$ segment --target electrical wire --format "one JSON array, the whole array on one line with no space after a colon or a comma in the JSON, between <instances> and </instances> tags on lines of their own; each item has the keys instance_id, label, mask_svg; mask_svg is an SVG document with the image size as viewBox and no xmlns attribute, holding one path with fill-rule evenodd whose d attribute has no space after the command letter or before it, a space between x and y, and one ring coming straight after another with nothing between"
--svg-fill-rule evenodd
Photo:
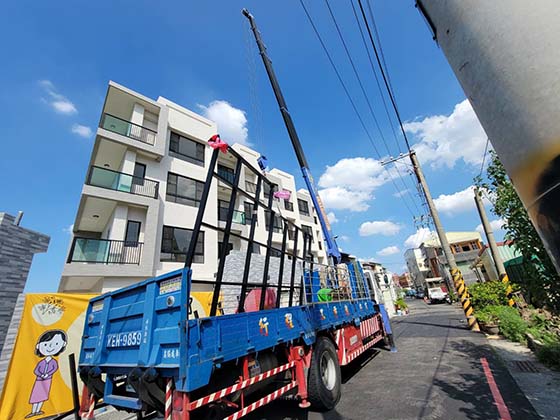
<instances>
[{"instance_id":1,"label":"electrical wire","mask_svg":"<svg viewBox=\"0 0 560 420\"><path fill-rule=\"evenodd\" d=\"M359 112L355 103L348 89L325 44L303 0L299 0L308 21L311 26L321 45L328 59L330 64L334 71L352 107L355 114L378 157L378 159L381 155L362 117ZM414 214L407 202L403 200L405 206L413 218ZM387 172L390 178L397 191L399 190L390 172L388 170Z\"/></svg>"},{"instance_id":2,"label":"electrical wire","mask_svg":"<svg viewBox=\"0 0 560 420\"><path fill-rule=\"evenodd\" d=\"M379 124L374 112L368 96L351 55L348 48L341 30L328 0L324 0L342 44L357 80L368 107L371 115L375 123L388 154L391 155L391 152ZM403 191L408 188L403 178L400 168L395 166L399 178L403 186ZM410 199L416 208L418 212L419 210L414 200Z\"/></svg>"},{"instance_id":3,"label":"electrical wire","mask_svg":"<svg viewBox=\"0 0 560 420\"><path fill-rule=\"evenodd\" d=\"M394 97L394 93L391 81L386 62L384 54L380 37L378 32L377 27L371 5L370 0L367 0L367 5L374 32L375 37L379 46L379 50L389 85L390 90Z\"/></svg>"},{"instance_id":4,"label":"electrical wire","mask_svg":"<svg viewBox=\"0 0 560 420\"><path fill-rule=\"evenodd\" d=\"M383 68L377 48L372 35L371 29L369 24L363 7L362 0L358 0L358 2L363 19L365 23L366 27L373 49L380 71L390 99L402 132L408 151L410 151L411 147L403 125L402 120L388 81L387 77Z\"/></svg>"}]
</instances>

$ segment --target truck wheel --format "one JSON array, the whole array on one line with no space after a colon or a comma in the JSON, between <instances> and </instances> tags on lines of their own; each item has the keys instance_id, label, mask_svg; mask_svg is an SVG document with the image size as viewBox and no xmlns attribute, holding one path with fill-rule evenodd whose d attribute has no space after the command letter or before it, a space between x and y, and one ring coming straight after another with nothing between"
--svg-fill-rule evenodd
<instances>
[{"instance_id":1,"label":"truck wheel","mask_svg":"<svg viewBox=\"0 0 560 420\"><path fill-rule=\"evenodd\" d=\"M310 402L315 409L322 411L330 410L336 406L341 396L341 374L336 351L332 341L325 337L319 337L316 342L313 352L308 377L308 397Z\"/></svg>"}]
</instances>

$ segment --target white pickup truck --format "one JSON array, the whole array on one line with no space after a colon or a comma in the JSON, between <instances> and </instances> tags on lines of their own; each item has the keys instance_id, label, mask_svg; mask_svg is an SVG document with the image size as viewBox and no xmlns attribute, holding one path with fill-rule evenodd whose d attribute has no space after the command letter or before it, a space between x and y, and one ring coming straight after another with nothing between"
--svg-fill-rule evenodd
<instances>
[{"instance_id":1,"label":"white pickup truck","mask_svg":"<svg viewBox=\"0 0 560 420\"><path fill-rule=\"evenodd\" d=\"M428 297L427 295L430 304L441 302L445 302L446 297L447 293L443 291L441 287L430 287L432 288L428 288Z\"/></svg>"}]
</instances>

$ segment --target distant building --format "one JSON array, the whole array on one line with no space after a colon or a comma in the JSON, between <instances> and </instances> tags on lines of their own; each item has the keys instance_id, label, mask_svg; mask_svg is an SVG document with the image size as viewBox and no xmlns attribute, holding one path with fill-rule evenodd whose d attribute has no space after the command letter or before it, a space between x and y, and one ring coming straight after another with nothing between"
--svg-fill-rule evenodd
<instances>
[{"instance_id":1,"label":"distant building","mask_svg":"<svg viewBox=\"0 0 560 420\"><path fill-rule=\"evenodd\" d=\"M406 272L398 276L398 281L401 288L412 288L414 284L411 279L410 273Z\"/></svg>"},{"instance_id":2,"label":"distant building","mask_svg":"<svg viewBox=\"0 0 560 420\"><path fill-rule=\"evenodd\" d=\"M18 296L23 292L34 254L46 252L51 238L43 234L19 226L23 212L16 217L0 211L0 331L0 350L3 347Z\"/></svg>"},{"instance_id":3,"label":"distant building","mask_svg":"<svg viewBox=\"0 0 560 420\"><path fill-rule=\"evenodd\" d=\"M471 264L471 269L473 269L481 281L490 281L499 279L499 277L493 257L489 247L485 245L479 252L478 256ZM498 251L504 264L517 258L521 257L521 253L514 245L512 241L508 241L506 242L497 242Z\"/></svg>"},{"instance_id":4,"label":"distant building","mask_svg":"<svg viewBox=\"0 0 560 420\"><path fill-rule=\"evenodd\" d=\"M405 252L406 261L414 283L418 287L418 282L423 282L428 278L444 277L451 287L449 272L449 266L438 239L432 238L421 244L419 248L411 249ZM483 249L482 238L479 232L474 231L472 232L448 232L446 235L449 243L451 251L467 285L481 280L479 275L471 266L475 260L479 257L479 252Z\"/></svg>"}]
</instances>

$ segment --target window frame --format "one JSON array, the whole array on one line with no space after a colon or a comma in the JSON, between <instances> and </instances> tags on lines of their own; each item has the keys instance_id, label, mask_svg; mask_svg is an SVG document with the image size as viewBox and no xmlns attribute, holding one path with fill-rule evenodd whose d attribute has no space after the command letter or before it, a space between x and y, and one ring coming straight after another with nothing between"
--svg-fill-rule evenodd
<instances>
[{"instance_id":1,"label":"window frame","mask_svg":"<svg viewBox=\"0 0 560 420\"><path fill-rule=\"evenodd\" d=\"M204 182L169 171L168 173L166 187L166 201L198 208L200 204L200 199L185 196L177 194L177 188L179 184L179 178L182 178L191 181L195 182L195 195L202 194L204 187ZM169 186L173 184L170 180L170 176L174 176L177 177L175 184L175 194L171 194ZM185 202L186 200L190 200L193 204ZM169 196L174 197L174 199L169 199ZM178 201L178 199L182 199L184 201Z\"/></svg>"},{"instance_id":2,"label":"window frame","mask_svg":"<svg viewBox=\"0 0 560 420\"><path fill-rule=\"evenodd\" d=\"M309 202L307 200L298 198L297 200L298 202L298 209L300 214L306 216L310 216ZM305 206L302 206L302 203L305 203ZM305 212L304 210L305 207Z\"/></svg>"},{"instance_id":3,"label":"window frame","mask_svg":"<svg viewBox=\"0 0 560 420\"><path fill-rule=\"evenodd\" d=\"M174 131L170 131L170 136L168 152L169 156L174 157L193 164L204 167L205 165L205 152L206 146L202 143L178 133ZM175 150L172 150L172 145L175 141L173 136L178 136L178 145L180 145L181 139L194 143L197 154L200 150L200 146L202 149L202 158L187 155ZM180 147L177 148L180 149Z\"/></svg>"},{"instance_id":4,"label":"window frame","mask_svg":"<svg viewBox=\"0 0 560 420\"><path fill-rule=\"evenodd\" d=\"M124 239L124 246L127 247L137 247L140 241L138 240L140 239L141 227L142 223L139 221L131 220L127 220ZM128 237L130 230L131 223L132 224L136 224L138 227L137 231L136 240L129 240Z\"/></svg>"},{"instance_id":5,"label":"window frame","mask_svg":"<svg viewBox=\"0 0 560 420\"><path fill-rule=\"evenodd\" d=\"M185 262L187 253L186 249L185 252L175 252L171 250L164 249L165 241L175 241L175 230L180 230L190 232L191 236L189 243L189 247L192 237L193 229L185 228L174 226L164 225L162 229L162 241L160 251L160 262ZM195 248L195 252L193 260L193 264L204 264L205 256L205 232L201 230L199 236L197 245ZM166 229L173 229L173 237L170 239L166 239ZM165 258L163 254L169 254L170 258ZM177 258L177 256L184 256L181 258ZM201 250L197 248L201 247Z\"/></svg>"}]
</instances>

